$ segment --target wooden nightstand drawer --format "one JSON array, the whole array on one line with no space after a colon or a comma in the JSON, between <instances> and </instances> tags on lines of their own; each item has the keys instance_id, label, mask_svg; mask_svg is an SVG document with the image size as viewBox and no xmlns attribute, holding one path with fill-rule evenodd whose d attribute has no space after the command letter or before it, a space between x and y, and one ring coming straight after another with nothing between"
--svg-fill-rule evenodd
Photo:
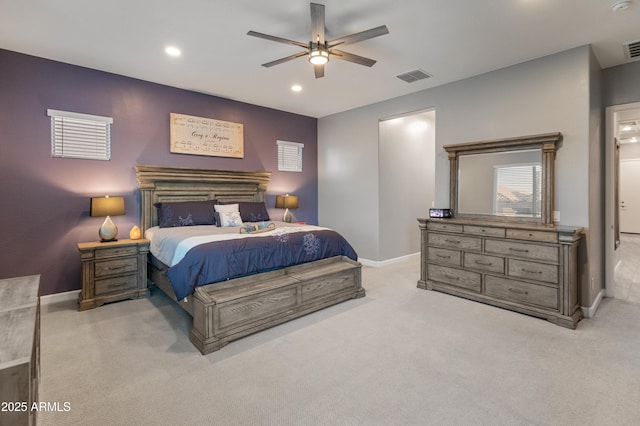
<instances>
[{"instance_id":1,"label":"wooden nightstand drawer","mask_svg":"<svg viewBox=\"0 0 640 426\"><path fill-rule=\"evenodd\" d=\"M122 258L105 261L95 262L95 277L99 277L110 276L116 274L130 273L137 271L138 266L136 257L130 257L126 258Z\"/></svg>"},{"instance_id":2,"label":"wooden nightstand drawer","mask_svg":"<svg viewBox=\"0 0 640 426\"><path fill-rule=\"evenodd\" d=\"M97 248L95 252L95 258L97 259L113 257L120 256L127 256L136 255L138 248L135 246L125 246L122 247Z\"/></svg>"},{"instance_id":3,"label":"wooden nightstand drawer","mask_svg":"<svg viewBox=\"0 0 640 426\"><path fill-rule=\"evenodd\" d=\"M97 280L95 282L95 295L97 296L123 292L129 290L135 290L137 287L137 274L119 277Z\"/></svg>"},{"instance_id":4,"label":"wooden nightstand drawer","mask_svg":"<svg viewBox=\"0 0 640 426\"><path fill-rule=\"evenodd\" d=\"M91 309L106 303L127 299L143 297L149 293L146 282L147 274L147 256L149 249L149 241L145 239L133 240L123 240L111 242L96 242L78 243L78 248L81 254L82 266L82 289L79 295L79 310Z\"/></svg>"}]
</instances>

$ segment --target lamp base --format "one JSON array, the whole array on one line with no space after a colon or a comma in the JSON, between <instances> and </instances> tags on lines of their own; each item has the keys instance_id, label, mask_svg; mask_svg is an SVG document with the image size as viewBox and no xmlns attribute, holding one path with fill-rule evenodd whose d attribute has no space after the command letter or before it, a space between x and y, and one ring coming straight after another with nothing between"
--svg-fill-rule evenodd
<instances>
[{"instance_id":1,"label":"lamp base","mask_svg":"<svg viewBox=\"0 0 640 426\"><path fill-rule=\"evenodd\" d=\"M290 214L288 207L285 211L283 218L283 221L287 223L291 223L292 221L292 217L291 212Z\"/></svg>"},{"instance_id":2,"label":"lamp base","mask_svg":"<svg viewBox=\"0 0 640 426\"><path fill-rule=\"evenodd\" d=\"M99 235L101 239L101 242L106 242L117 241L118 228L113 222L108 215L99 230Z\"/></svg>"}]
</instances>

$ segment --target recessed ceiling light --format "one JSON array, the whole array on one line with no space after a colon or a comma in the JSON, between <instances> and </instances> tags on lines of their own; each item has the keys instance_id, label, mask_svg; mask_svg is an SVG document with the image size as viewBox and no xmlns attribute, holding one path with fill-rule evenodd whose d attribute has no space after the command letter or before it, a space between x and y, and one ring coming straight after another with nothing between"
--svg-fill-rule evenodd
<instances>
[{"instance_id":1,"label":"recessed ceiling light","mask_svg":"<svg viewBox=\"0 0 640 426\"><path fill-rule=\"evenodd\" d=\"M170 56L175 57L177 57L181 55L181 53L180 49L174 46L167 46L165 49L165 53Z\"/></svg>"},{"instance_id":2,"label":"recessed ceiling light","mask_svg":"<svg viewBox=\"0 0 640 426\"><path fill-rule=\"evenodd\" d=\"M616 0L610 4L611 9L615 12L621 11L629 8L632 1L628 0Z\"/></svg>"},{"instance_id":3,"label":"recessed ceiling light","mask_svg":"<svg viewBox=\"0 0 640 426\"><path fill-rule=\"evenodd\" d=\"M295 92L299 92L302 91L302 87L301 86L296 84L296 85L291 86L291 90Z\"/></svg>"}]
</instances>

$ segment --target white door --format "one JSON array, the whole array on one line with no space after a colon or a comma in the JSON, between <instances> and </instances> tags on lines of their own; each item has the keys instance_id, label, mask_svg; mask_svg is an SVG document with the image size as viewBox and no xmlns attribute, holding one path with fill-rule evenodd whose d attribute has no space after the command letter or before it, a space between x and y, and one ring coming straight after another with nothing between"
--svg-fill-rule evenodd
<instances>
[{"instance_id":1,"label":"white door","mask_svg":"<svg viewBox=\"0 0 640 426\"><path fill-rule=\"evenodd\" d=\"M620 160L620 167L620 232L633 233L640 233L640 159L632 160Z\"/></svg>"}]
</instances>

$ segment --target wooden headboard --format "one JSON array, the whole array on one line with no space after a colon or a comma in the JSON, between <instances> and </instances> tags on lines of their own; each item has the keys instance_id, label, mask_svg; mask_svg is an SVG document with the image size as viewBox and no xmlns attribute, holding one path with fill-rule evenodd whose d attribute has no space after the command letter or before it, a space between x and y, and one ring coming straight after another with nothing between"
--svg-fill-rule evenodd
<instances>
[{"instance_id":1,"label":"wooden headboard","mask_svg":"<svg viewBox=\"0 0 640 426\"><path fill-rule=\"evenodd\" d=\"M239 201L263 201L271 173L264 171L241 171L161 166L135 165L136 174L141 195L141 226L143 234L149 228L157 225L157 213L153 203L159 202L209 200L215 199Z\"/></svg>"}]
</instances>

